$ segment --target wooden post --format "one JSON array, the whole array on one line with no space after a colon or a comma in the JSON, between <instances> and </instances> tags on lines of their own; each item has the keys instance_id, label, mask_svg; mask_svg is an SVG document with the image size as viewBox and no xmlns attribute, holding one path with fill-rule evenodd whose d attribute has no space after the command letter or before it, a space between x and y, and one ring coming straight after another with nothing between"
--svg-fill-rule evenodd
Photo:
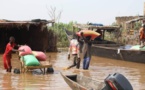
<instances>
[{"instance_id":1,"label":"wooden post","mask_svg":"<svg viewBox=\"0 0 145 90\"><path fill-rule=\"evenodd\" d=\"M101 30L102 32L102 37L104 41L104 35L105 37L104 33L105 35L105 30Z\"/></svg>"}]
</instances>

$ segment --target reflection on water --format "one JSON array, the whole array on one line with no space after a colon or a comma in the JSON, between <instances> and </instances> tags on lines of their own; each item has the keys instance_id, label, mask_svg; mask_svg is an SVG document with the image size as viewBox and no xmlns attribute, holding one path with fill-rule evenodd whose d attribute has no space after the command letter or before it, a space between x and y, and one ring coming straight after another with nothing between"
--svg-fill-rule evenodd
<instances>
[{"instance_id":1,"label":"reflection on water","mask_svg":"<svg viewBox=\"0 0 145 90\"><path fill-rule=\"evenodd\" d=\"M44 75L40 74L37 74L33 72L29 72L24 74L14 74L13 72L11 73L6 73L4 69L3 68L2 55L0 55L0 75L0 88L3 89L14 90L18 89L23 90L59 90L70 90L72 89L68 86L59 73L61 71L63 71L62 68L67 66L71 64L72 62L72 60L67 60L67 52L63 52L59 53L47 53L47 56L51 56L51 62L53 63L53 67L55 71L53 74L48 74ZM110 74L117 72L118 72L124 75L131 83L134 89L135 90L145 90L145 72L144 67L145 69L145 64L135 63L116 60L104 58L93 56L91 62L90 69L86 71L82 70L82 63L80 70L78 70L74 68L71 69L67 72L73 72L90 77L97 80L101 82ZM19 68L20 66L20 64L18 58L16 54L13 55L12 63L13 69L15 68ZM36 72L39 72L39 70L36 70Z\"/></svg>"}]
</instances>

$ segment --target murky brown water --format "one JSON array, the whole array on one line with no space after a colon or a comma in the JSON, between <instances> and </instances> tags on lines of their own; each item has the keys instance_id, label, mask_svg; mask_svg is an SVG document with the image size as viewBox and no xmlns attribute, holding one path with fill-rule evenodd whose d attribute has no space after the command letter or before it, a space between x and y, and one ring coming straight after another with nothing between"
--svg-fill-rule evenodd
<instances>
[{"instance_id":1,"label":"murky brown water","mask_svg":"<svg viewBox=\"0 0 145 90\"><path fill-rule=\"evenodd\" d=\"M67 66L71 64L71 60L67 60L67 52L63 52L59 53L47 53L47 56L51 55L51 61L53 64L54 70L55 70L54 74L38 75L31 72L23 74L17 74L4 72L6 71L3 68L2 55L0 55L0 89L15 90L17 89L22 90L63 90L71 90L71 89L65 82L59 73L59 71L63 71L62 68ZM90 70L88 71L82 71L82 63L81 66L81 70L79 71L74 68L69 70L71 72L76 72L79 74L85 75L102 82L108 75L113 73L118 72L124 75L131 83L134 89L135 90L145 90L145 64L143 64L128 62L116 60L109 59L97 57L93 56L91 61ZM20 66L20 64L18 58L16 54L13 55L12 64L13 68L19 68Z\"/></svg>"}]
</instances>

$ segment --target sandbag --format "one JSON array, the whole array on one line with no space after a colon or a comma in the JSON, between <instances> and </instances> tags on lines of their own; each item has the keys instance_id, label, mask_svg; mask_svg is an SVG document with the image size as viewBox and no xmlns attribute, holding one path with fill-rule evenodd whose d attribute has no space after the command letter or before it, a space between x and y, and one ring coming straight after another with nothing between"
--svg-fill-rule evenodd
<instances>
[{"instance_id":1,"label":"sandbag","mask_svg":"<svg viewBox=\"0 0 145 90\"><path fill-rule=\"evenodd\" d=\"M16 74L20 74L20 72L21 74L20 69L15 68L13 72Z\"/></svg>"},{"instance_id":2,"label":"sandbag","mask_svg":"<svg viewBox=\"0 0 145 90\"><path fill-rule=\"evenodd\" d=\"M133 45L127 45L123 46L120 46L119 49L130 50L132 46Z\"/></svg>"},{"instance_id":3,"label":"sandbag","mask_svg":"<svg viewBox=\"0 0 145 90\"><path fill-rule=\"evenodd\" d=\"M25 50L23 52L19 52L19 55L22 56L30 54L32 54L32 51L30 47L26 45L22 45L24 46L20 46L18 50Z\"/></svg>"},{"instance_id":4,"label":"sandbag","mask_svg":"<svg viewBox=\"0 0 145 90\"><path fill-rule=\"evenodd\" d=\"M145 50L145 45L144 47L140 48L140 50Z\"/></svg>"},{"instance_id":5,"label":"sandbag","mask_svg":"<svg viewBox=\"0 0 145 90\"><path fill-rule=\"evenodd\" d=\"M39 66L40 64L36 57L33 55L23 55L25 56L21 56L21 60L23 60L25 65L28 66Z\"/></svg>"},{"instance_id":6,"label":"sandbag","mask_svg":"<svg viewBox=\"0 0 145 90\"><path fill-rule=\"evenodd\" d=\"M82 30L76 33L78 36L81 36L81 33L82 31L85 37L90 36L91 36L91 40L93 40L97 37L101 35L100 34L94 31L90 30Z\"/></svg>"},{"instance_id":7,"label":"sandbag","mask_svg":"<svg viewBox=\"0 0 145 90\"><path fill-rule=\"evenodd\" d=\"M38 51L32 51L32 54L40 61L45 61L46 60L46 56L44 52Z\"/></svg>"},{"instance_id":8,"label":"sandbag","mask_svg":"<svg viewBox=\"0 0 145 90\"><path fill-rule=\"evenodd\" d=\"M140 50L140 45L135 45L131 47L130 50Z\"/></svg>"},{"instance_id":9,"label":"sandbag","mask_svg":"<svg viewBox=\"0 0 145 90\"><path fill-rule=\"evenodd\" d=\"M145 45L144 47L140 47L140 45L135 45L131 47L130 50L145 50Z\"/></svg>"}]
</instances>

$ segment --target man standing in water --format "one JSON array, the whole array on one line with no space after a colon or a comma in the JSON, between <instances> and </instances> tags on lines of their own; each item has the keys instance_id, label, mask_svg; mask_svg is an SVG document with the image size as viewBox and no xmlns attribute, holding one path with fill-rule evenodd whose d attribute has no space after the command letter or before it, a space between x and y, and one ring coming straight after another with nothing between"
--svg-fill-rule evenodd
<instances>
[{"instance_id":1,"label":"man standing in water","mask_svg":"<svg viewBox=\"0 0 145 90\"><path fill-rule=\"evenodd\" d=\"M11 65L12 51L19 51L17 50L15 50L14 47L16 46L15 42L15 38L11 36L9 39L9 42L6 46L5 52L4 52L3 56L3 60L4 68L5 68L7 72L11 72L12 66ZM24 51L25 50L18 50L20 51Z\"/></svg>"},{"instance_id":2,"label":"man standing in water","mask_svg":"<svg viewBox=\"0 0 145 90\"><path fill-rule=\"evenodd\" d=\"M78 41L82 43L83 42L82 54L83 58L83 69L85 70L89 69L89 66L91 58L91 49L92 43L91 36L84 37L83 32L81 32L81 37L78 38Z\"/></svg>"}]
</instances>

